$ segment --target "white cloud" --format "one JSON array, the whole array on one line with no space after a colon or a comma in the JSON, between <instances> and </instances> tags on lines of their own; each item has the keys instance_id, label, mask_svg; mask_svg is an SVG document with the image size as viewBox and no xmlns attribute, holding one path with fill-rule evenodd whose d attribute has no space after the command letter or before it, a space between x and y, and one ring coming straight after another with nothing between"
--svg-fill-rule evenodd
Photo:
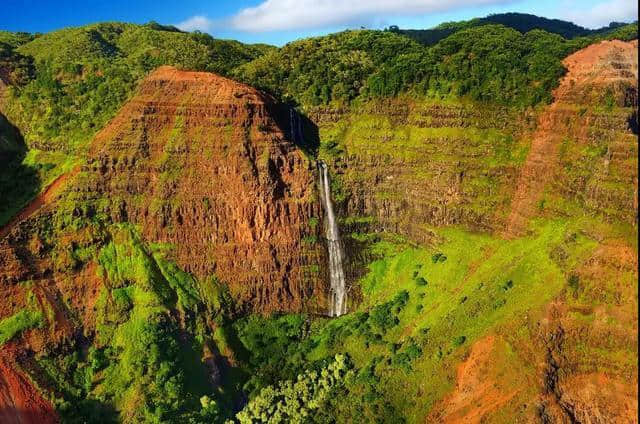
<instances>
[{"instance_id":1,"label":"white cloud","mask_svg":"<svg viewBox=\"0 0 640 424\"><path fill-rule=\"evenodd\" d=\"M589 28L597 28L605 26L614 21L619 22L629 22L638 19L638 4L636 0L611 0L599 2L590 7L585 7L580 1L572 0L567 2L562 6L561 17L582 26Z\"/></svg>"},{"instance_id":2,"label":"white cloud","mask_svg":"<svg viewBox=\"0 0 640 424\"><path fill-rule=\"evenodd\" d=\"M392 15L397 16L407 16L448 11L454 9L467 6L479 6L493 4L509 3L516 0L355 0L266 0L257 6L243 9L231 18L231 26L239 30L255 32L279 30L306 29L326 27L334 25L353 24L359 24Z\"/></svg>"},{"instance_id":3,"label":"white cloud","mask_svg":"<svg viewBox=\"0 0 640 424\"><path fill-rule=\"evenodd\" d=\"M213 22L205 16L200 15L196 15L185 20L177 24L176 23L176 27L184 31L192 32L196 30L204 32L208 32L212 27Z\"/></svg>"}]
</instances>

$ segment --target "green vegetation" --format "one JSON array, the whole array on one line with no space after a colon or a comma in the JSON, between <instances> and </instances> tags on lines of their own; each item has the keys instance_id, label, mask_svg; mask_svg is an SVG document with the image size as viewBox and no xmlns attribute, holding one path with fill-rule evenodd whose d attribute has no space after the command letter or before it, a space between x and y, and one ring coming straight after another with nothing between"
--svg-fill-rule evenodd
<instances>
[{"instance_id":1,"label":"green vegetation","mask_svg":"<svg viewBox=\"0 0 640 424\"><path fill-rule=\"evenodd\" d=\"M56 400L56 405L65 422L205 422L215 415L223 418L231 413L230 406L233 398L225 392L226 386L213 387L208 376L209 370L203 360L216 339L207 328L204 316L216 316L225 303L224 292L215 286L215 277L200 283L170 260L171 248L165 245L147 245L130 224L109 225L103 230L104 244L97 249L76 249L73 254L81 261L98 261L98 274L105 282L96 305L96 330L88 350L79 346L69 354L45 356L38 361L47 378L62 396Z\"/></svg>"},{"instance_id":2,"label":"green vegetation","mask_svg":"<svg viewBox=\"0 0 640 424\"><path fill-rule=\"evenodd\" d=\"M360 281L363 297L362 305L355 311L338 319L306 321L300 315L278 316L267 319L251 316L234 324L249 358L247 362L252 377L244 387L252 402L274 408L278 401L277 384L314 369L337 354L347 354L353 362L354 377L345 381L338 400L330 401L324 408L325 414L313 414L307 422L323 422L321 416L339 422L348 418L371 422L423 422L426 413L456 382L450 372L461 358L470 344L489 333L501 332L515 346L530 337L524 316L539 313L541 307L566 288L565 272L583 261L596 245L594 241L582 235L574 235L580 223L550 222L536 227L532 236L510 241L501 240L487 235L472 234L455 228L437 230L444 241L433 250L402 245L377 250L388 252L379 260L371 263L368 274ZM574 234L571 249L561 268L552 258L552 251L563 244L568 234ZM520 363L520 372L534 376L533 364Z\"/></svg>"},{"instance_id":3,"label":"green vegetation","mask_svg":"<svg viewBox=\"0 0 640 424\"><path fill-rule=\"evenodd\" d=\"M25 330L40 326L43 322L43 316L40 310L24 309L0 321L0 346L7 342Z\"/></svg>"},{"instance_id":4,"label":"green vegetation","mask_svg":"<svg viewBox=\"0 0 640 424\"><path fill-rule=\"evenodd\" d=\"M32 58L22 55L14 50L16 47L31 39L23 39L19 33L12 33L0 32L0 70L5 83L20 85L26 84L33 76L34 70L33 62Z\"/></svg>"},{"instance_id":5,"label":"green vegetation","mask_svg":"<svg viewBox=\"0 0 640 424\"><path fill-rule=\"evenodd\" d=\"M429 248L409 246L398 238L380 238L369 248L378 259L369 264L369 273L359 281L363 301L352 313L333 320L303 315L247 316L232 320L227 304L232 302L214 282L199 282L170 261L171 246L146 244L131 225L108 226L106 243L92 254L100 264L99 271L106 282L97 305L96 335L89 349L42 357L38 363L62 397L55 404L67 422L220 422L233 417L234 396L243 391L249 402L235 418L240 422L265 422L268 416L276 422L341 422L350 418L364 422L423 422L427 413L455 384L455 374L450 371L463 359L472 344L489 334L501 334L506 343L509 379L535 376L536 368L519 357L517 346L527 345L533 336L526 317L540 314L544 305L565 291L576 299L583 299L590 287L577 277L576 270L598 245L584 230L592 225L585 221L554 221L535 223L532 235L510 241L453 228L432 229L441 241ZM221 387L211 387L202 358L212 349L233 360L236 366L228 368ZM214 331L203 322L203 316L217 317ZM532 393L518 393L524 400Z\"/></svg>"},{"instance_id":6,"label":"green vegetation","mask_svg":"<svg viewBox=\"0 0 640 424\"><path fill-rule=\"evenodd\" d=\"M330 165L351 157L358 157L357 161L350 161L337 178L332 178L332 197L337 203L362 189L378 204L385 201L402 202L402 188L410 191L412 187L424 187L425 199L420 201L421 213L426 213L438 203L435 193L442 193L454 186L463 198L450 204L447 208L456 209L459 219L477 228L490 228L495 217L507 213L511 199L504 187L510 187L512 182L507 176L516 171L526 157L529 142L516 134L522 115L514 110L486 105L479 114L477 103L456 100L440 101L400 98L390 104L384 101L371 101L352 108L338 120L321 124L319 131L321 141L318 156ZM352 231L370 225L366 217L346 217L344 223ZM385 225L406 225L407 216L392 216L385 219ZM380 180L379 176L383 171L392 178ZM442 116L443 109L453 118ZM458 180L462 172L465 178Z\"/></svg>"},{"instance_id":7,"label":"green vegetation","mask_svg":"<svg viewBox=\"0 0 640 424\"><path fill-rule=\"evenodd\" d=\"M6 40L21 39L11 44L0 44L0 64L4 55L16 55L34 63L35 71L20 71L20 83L12 87L10 99L5 112L23 130L28 145L34 142L45 143L63 151L76 151L87 143L131 95L139 80L156 67L167 64L191 70L202 70L228 74L232 68L256 58L272 48L264 45L247 45L234 41L217 40L208 35L199 33L185 33L156 24L138 25L115 23L104 23L60 30L37 37L29 41L20 38L19 34L4 34Z\"/></svg>"},{"instance_id":8,"label":"green vegetation","mask_svg":"<svg viewBox=\"0 0 640 424\"><path fill-rule=\"evenodd\" d=\"M273 93L287 101L294 100L304 105L326 104L332 101L350 102L364 92L366 79L386 62L390 61L400 53L419 53L422 49L420 45L402 36L378 31L347 31L340 33L292 42L280 49L269 53L235 70L233 74L239 79Z\"/></svg>"},{"instance_id":9,"label":"green vegetation","mask_svg":"<svg viewBox=\"0 0 640 424\"><path fill-rule=\"evenodd\" d=\"M176 309L185 313L187 309L195 311L201 302L194 279L163 258L150 253L133 230L126 228L112 232L114 240L104 247L99 254L99 262L112 286L111 292L104 292L101 305L102 317L98 319L98 340L108 346L110 354L106 356L109 362L103 373L103 381L94 389L99 398L112 400L126 421L159 421L177 418L181 410L198 407L200 397L208 394L205 368L200 361L204 340L193 333L182 342L178 342L179 326L166 314L171 310Z\"/></svg>"},{"instance_id":10,"label":"green vegetation","mask_svg":"<svg viewBox=\"0 0 640 424\"><path fill-rule=\"evenodd\" d=\"M456 191L446 205L427 198L416 222L395 222L391 212L387 228L410 226L423 236L421 244L393 232L374 233L379 216L350 216L339 219L348 243L356 246L366 273L354 284L354 311L335 319L303 314L240 315L228 290L214 275L199 279L177 266L172 245L148 242L133 224L112 224L105 204L121 199L82 199L86 193L68 193L52 216L33 223L41 227L31 241L51 263L55 278L83 269L82 278L97 279L98 295L89 315L95 325L57 350L39 352L35 359L40 387L51 395L64 422L270 422L304 422L421 423L456 383L455 369L476 342L498 334L500 354L495 356L502 380L539 380L539 364L526 361L546 306L557 298L567 303L570 316L584 321L596 319L595 305L638 305L633 272L592 254L612 238L636 247L631 224L603 223L585 217L582 202L544 197L539 203L542 220L532 222L526 236L507 240L486 232L506 213L512 193L505 189L526 156L529 141L515 136L530 126L517 109L547 102L563 71L561 59L576 49L605 37L636 38L638 25L615 26L595 33L564 22L508 13L462 23L446 23L431 32L385 31L350 31L291 43L281 48L224 41L162 25L97 24L38 36L0 31L0 71L10 84L0 124L0 226L6 222L43 188L79 163L92 137L133 93L140 78L162 63L231 75L304 107L348 106L338 119L321 124L318 157L330 164L351 161L330 181L333 200L340 206L349 201L349 191L375 183L370 202L398 201L396 187L427 187L437 193ZM592 159L606 155L605 145L586 145L568 140L561 146L562 170L581 183L596 172ZM50 321L52 309L41 309L31 294L27 307L0 321L0 345ZM539 395L538 388L525 387L505 407L510 421L526 421L521 405ZM600 372L609 350L581 345L565 349L581 349L590 362L577 365L586 372ZM183 174L180 164L165 153L156 161L160 180L168 186ZM606 363L632 374L638 348L623 346ZM424 216L446 209L461 226L429 227ZM185 146L183 119L176 119L167 148L178 150ZM602 110L605 115L616 108L614 96L605 94ZM315 235L302 235L304 246L319 243ZM402 171L384 178L381 166ZM217 199L194 199L209 209ZM149 206L152 213L167 199L159 199ZM322 224L318 218L310 218L311 230ZM309 271L320 275L317 265L307 265Z\"/></svg>"},{"instance_id":11,"label":"green vegetation","mask_svg":"<svg viewBox=\"0 0 640 424\"><path fill-rule=\"evenodd\" d=\"M348 358L343 355L336 355L334 361L317 371L307 371L302 375L298 376L294 382L290 380L279 383L276 387L269 386L261 390L258 396L252 399L248 404L237 416L240 424L249 424L257 422L285 423L319 422L319 415L332 416L325 409L329 397L341 386L350 380L353 376Z\"/></svg>"},{"instance_id":12,"label":"green vegetation","mask_svg":"<svg viewBox=\"0 0 640 424\"><path fill-rule=\"evenodd\" d=\"M4 200L0 205L0 226L5 224L37 195L58 177L72 170L78 160L75 156L67 155L62 152L50 151L43 151L31 148L26 154L22 152L14 155L11 159L4 163L4 168L0 173L0 197ZM21 184L15 184L18 180Z\"/></svg>"},{"instance_id":13,"label":"green vegetation","mask_svg":"<svg viewBox=\"0 0 640 424\"><path fill-rule=\"evenodd\" d=\"M241 80L273 93L286 101L295 101L307 107L332 103L351 103L355 98L387 97L409 92L422 97L467 96L474 100L489 101L518 106L527 106L550 101L552 91L563 72L562 59L572 52L602 38L637 37L637 24L614 27L610 31L568 40L559 35L536 28L523 34L514 29L488 21L482 25L460 24L447 26L455 29L430 47L424 47L393 31L350 31L293 42L234 70L234 75ZM518 28L522 30L549 26L530 24L525 19Z\"/></svg>"},{"instance_id":14,"label":"green vegetation","mask_svg":"<svg viewBox=\"0 0 640 424\"><path fill-rule=\"evenodd\" d=\"M468 96L475 100L496 102L509 105L526 106L551 101L551 92L564 72L561 60L572 52L604 38L637 38L637 24L617 28L610 33L567 40L561 36L537 29L524 33L499 25L470 26L455 32L427 49L421 56L402 55L389 62L369 79L368 85L372 94L386 96L413 90L420 94Z\"/></svg>"}]
</instances>

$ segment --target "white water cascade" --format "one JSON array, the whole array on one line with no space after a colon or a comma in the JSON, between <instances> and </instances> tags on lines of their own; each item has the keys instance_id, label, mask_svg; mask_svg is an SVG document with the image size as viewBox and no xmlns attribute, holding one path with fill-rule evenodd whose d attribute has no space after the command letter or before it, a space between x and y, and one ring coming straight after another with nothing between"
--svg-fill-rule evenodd
<instances>
[{"instance_id":1,"label":"white water cascade","mask_svg":"<svg viewBox=\"0 0 640 424\"><path fill-rule=\"evenodd\" d=\"M330 287L330 296L329 315L336 317L347 313L347 297L345 276L343 266L343 255L338 228L332 203L330 193L330 188L328 170L326 164L321 161L317 163L320 176L320 188L321 196L326 215L325 225L329 259ZM302 122L300 118L293 108L289 108L289 121L290 137L294 143L303 143L304 136L302 126Z\"/></svg>"},{"instance_id":2,"label":"white water cascade","mask_svg":"<svg viewBox=\"0 0 640 424\"><path fill-rule=\"evenodd\" d=\"M334 317L342 315L346 313L347 299L345 276L343 268L343 255L338 228L330 195L330 189L327 165L323 162L318 162L318 167L320 174L320 189L325 210L326 216L325 224L329 258L330 286L330 298L329 315Z\"/></svg>"}]
</instances>

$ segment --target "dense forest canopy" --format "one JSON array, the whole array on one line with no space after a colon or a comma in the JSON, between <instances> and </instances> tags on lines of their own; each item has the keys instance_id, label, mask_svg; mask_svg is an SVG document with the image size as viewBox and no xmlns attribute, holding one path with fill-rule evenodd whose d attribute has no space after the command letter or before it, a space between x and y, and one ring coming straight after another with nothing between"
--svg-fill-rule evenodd
<instances>
[{"instance_id":1,"label":"dense forest canopy","mask_svg":"<svg viewBox=\"0 0 640 424\"><path fill-rule=\"evenodd\" d=\"M596 34L569 40L560 35L537 29L523 33L503 25L493 24L476 26L471 25L453 33L432 46L425 47L394 31L350 31L289 43L282 48L243 65L232 72L236 78L270 92L286 100L294 100L304 106L326 104L331 102L348 103L359 97L367 98L393 96L404 92L424 96L468 96L473 100L492 101L515 106L530 106L542 101L549 102L551 93L563 72L562 59L572 52L589 44L605 38L633 39L637 37L637 24L626 25L602 34Z\"/></svg>"},{"instance_id":2,"label":"dense forest canopy","mask_svg":"<svg viewBox=\"0 0 640 424\"><path fill-rule=\"evenodd\" d=\"M185 69L209 71L232 77L272 93L282 100L304 106L323 105L331 103L348 104L358 99L394 96L403 93L424 96L467 96L474 100L499 102L507 105L526 106L550 100L550 94L563 72L561 61L570 52L603 38L637 38L637 24L620 26L615 23L605 31L589 31L570 23L520 14L504 14L456 23L448 23L419 34L393 28L386 31L356 30L296 41L279 48L261 44L249 45L229 40L219 40L200 32L189 33L153 22L143 25L104 23L65 29L42 35L0 32L0 77L12 86L6 108L6 114L24 130L26 142L40 144L53 142L69 153L83 147L130 96L141 78L157 66L168 64ZM436 31L438 42L426 47L421 34L432 34L427 31Z\"/></svg>"}]
</instances>

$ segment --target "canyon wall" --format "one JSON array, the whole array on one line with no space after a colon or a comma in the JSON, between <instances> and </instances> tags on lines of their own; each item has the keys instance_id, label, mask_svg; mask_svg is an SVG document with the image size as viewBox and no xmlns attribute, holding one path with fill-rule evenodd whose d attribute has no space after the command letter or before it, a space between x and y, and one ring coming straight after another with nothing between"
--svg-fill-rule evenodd
<instances>
[{"instance_id":1,"label":"canyon wall","mask_svg":"<svg viewBox=\"0 0 640 424\"><path fill-rule=\"evenodd\" d=\"M541 392L547 405L540 415L558 421L605 415L608 407L619 401L633 411L634 388L624 381L637 379L637 370L626 359L637 347L637 294L628 281L637 276L637 246L630 242L630 232L637 231L637 43L610 41L591 46L566 59L567 74L556 91L554 103L527 111L455 100L421 101L398 99L372 102L349 109L314 109L308 116L318 125L322 142L319 156L331 166L333 194L345 240L349 284L357 279L373 257L359 233L388 233L425 245L437 243L436 227L453 225L510 239L530 233L535 218L599 220L620 227L619 234L598 226L581 230L598 243L590 257L574 270L586 306L563 297L548 306L544 320L530 323L537 336L532 345L514 348L540 365ZM76 227L75 220L133 224L146 243L166 246L170 259L205 285L215 279L227 287L240 312L325 312L328 275L315 163L293 141L289 109L252 88L212 74L181 71L162 66L141 83L138 93L94 139L86 162L25 219L7 229L0 241L0 282L6 299L0 303L0 320L32 306L45 312L42 326L24 330L16 341L21 351L38 352L86 337L90 339L95 328L100 294L109 284L94 255L81 256L105 246L112 235L97 226ZM582 383L613 382L620 396L580 388ZM621 352L618 359L584 357L583 348ZM571 244L567 239L553 260L563 261ZM18 374L3 371L1 378L23 381ZM12 350L4 363L16 360ZM580 318L593 315L595 324Z\"/></svg>"},{"instance_id":2,"label":"canyon wall","mask_svg":"<svg viewBox=\"0 0 640 424\"><path fill-rule=\"evenodd\" d=\"M421 102L410 99L375 102L351 110L317 109L311 115L318 123L323 144L320 151L340 182L342 232L347 236L350 283L367 271L360 266L373 258L362 234L383 232L399 235L413 244L439 245L438 227L456 226L509 239L530 236L541 230L536 222L553 221L568 223L572 229L562 244L553 249L551 258L566 275L568 288L542 310L520 317L531 335L524 345L517 337L499 333L500 344L507 340L520 361L539 364L536 379L509 382L497 380L505 399L487 389L488 383L460 371L455 391L435 407L427 422L479 422L513 412L522 405L513 397L531 390L537 384L538 410L530 413L543 422L633 422L637 414L637 316L638 118L638 43L614 40L594 44L565 58L567 72L554 92L554 102L527 111L455 101ZM483 352L481 364L474 357L461 366L493 370L505 363L498 352ZM577 264L568 258L576 252L576 235L587 237L594 245ZM482 339L472 348L471 355L486 348Z\"/></svg>"},{"instance_id":3,"label":"canyon wall","mask_svg":"<svg viewBox=\"0 0 640 424\"><path fill-rule=\"evenodd\" d=\"M481 105L453 100L438 101L390 100L369 103L351 110L318 108L309 114L318 125L325 148L322 152L341 180L342 216L369 219L369 228L379 231L392 231L422 243L430 241L430 227L460 225L473 230L522 233L532 217L599 215L606 219L634 223L637 215L637 66L636 41L626 42L615 40L593 45L567 58L565 62L568 72L554 93L554 101L551 105L522 110L491 105Z\"/></svg>"},{"instance_id":4,"label":"canyon wall","mask_svg":"<svg viewBox=\"0 0 640 424\"><path fill-rule=\"evenodd\" d=\"M108 214L114 222L127 221L139 224L146 240L175 245L175 261L186 271L201 279L214 275L230 287L234 300L255 311L285 310L289 311L302 310L305 301L322 292L323 284L319 274L311 269L323 259L322 246L303 243L304 236L316 236L316 229L309 225L311 219L322 215L315 188L315 167L291 141L287 108L276 105L273 99L249 87L212 74L179 71L164 66L151 74L143 83L138 93L94 140L88 163L79 177L75 197L93 212Z\"/></svg>"}]
</instances>

